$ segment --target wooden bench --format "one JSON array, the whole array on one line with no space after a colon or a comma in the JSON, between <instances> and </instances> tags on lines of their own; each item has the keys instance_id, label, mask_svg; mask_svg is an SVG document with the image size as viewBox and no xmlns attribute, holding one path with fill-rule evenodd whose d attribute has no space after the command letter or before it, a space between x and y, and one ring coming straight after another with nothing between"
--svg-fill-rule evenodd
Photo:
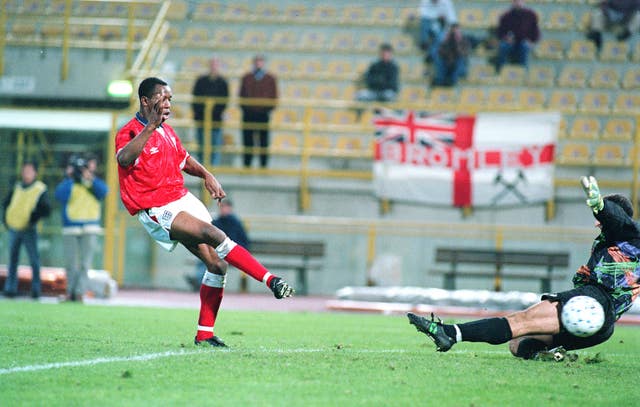
<instances>
[{"instance_id":1,"label":"wooden bench","mask_svg":"<svg viewBox=\"0 0 640 407\"><path fill-rule=\"evenodd\" d=\"M319 270L323 266L322 262L325 252L325 246L324 242L318 241L294 241L272 240L251 240L250 252L267 268L277 270L295 270L297 273L297 278L294 287L297 294L304 295L308 294L307 275L308 270Z\"/></svg>"},{"instance_id":2,"label":"wooden bench","mask_svg":"<svg viewBox=\"0 0 640 407\"><path fill-rule=\"evenodd\" d=\"M554 267L566 268L569 264L569 254L564 252L523 251L507 250L488 250L468 248L436 248L436 263L448 263L450 266L448 270L436 270L435 273L444 275L444 288L452 290L456 288L456 277L475 277L494 278L494 291L502 291L502 279L519 279L524 280L539 279L541 292L551 292L551 280L562 278L564 276L553 274ZM495 266L494 271L464 270L458 269L461 264L468 265L484 265L491 264ZM505 272L504 266L516 266L537 267L540 272L529 269L525 273Z\"/></svg>"}]
</instances>

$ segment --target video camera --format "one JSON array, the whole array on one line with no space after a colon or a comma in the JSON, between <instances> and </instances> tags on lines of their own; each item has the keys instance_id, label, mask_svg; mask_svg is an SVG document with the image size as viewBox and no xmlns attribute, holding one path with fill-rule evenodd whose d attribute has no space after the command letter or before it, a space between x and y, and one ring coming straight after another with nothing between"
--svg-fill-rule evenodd
<instances>
[{"instance_id":1,"label":"video camera","mask_svg":"<svg viewBox=\"0 0 640 407\"><path fill-rule=\"evenodd\" d=\"M71 168L71 176L74 182L78 183L82 182L83 170L87 168L87 161L84 157L74 156L69 159L69 164Z\"/></svg>"}]
</instances>

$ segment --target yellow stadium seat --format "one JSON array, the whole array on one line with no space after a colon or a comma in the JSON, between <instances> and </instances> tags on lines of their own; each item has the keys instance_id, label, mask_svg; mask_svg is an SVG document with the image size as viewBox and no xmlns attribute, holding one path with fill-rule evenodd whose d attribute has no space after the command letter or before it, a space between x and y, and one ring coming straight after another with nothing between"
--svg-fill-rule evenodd
<instances>
[{"instance_id":1,"label":"yellow stadium seat","mask_svg":"<svg viewBox=\"0 0 640 407\"><path fill-rule=\"evenodd\" d=\"M271 67L278 77L286 77L292 75L294 68L294 64L292 60L286 59L277 59L270 63L270 68Z\"/></svg>"},{"instance_id":2,"label":"yellow stadium seat","mask_svg":"<svg viewBox=\"0 0 640 407\"><path fill-rule=\"evenodd\" d=\"M483 8L461 8L458 13L458 20L461 26L465 28L486 28L488 23L485 17Z\"/></svg>"},{"instance_id":3,"label":"yellow stadium seat","mask_svg":"<svg viewBox=\"0 0 640 407\"><path fill-rule=\"evenodd\" d=\"M627 118L612 118L607 121L603 132L602 137L605 140L610 140L629 141L633 139L634 121Z\"/></svg>"},{"instance_id":4,"label":"yellow stadium seat","mask_svg":"<svg viewBox=\"0 0 640 407\"><path fill-rule=\"evenodd\" d=\"M515 101L516 99L515 92L513 89L506 88L502 89L490 89L488 95L488 103L491 108L504 108L511 109L515 107Z\"/></svg>"},{"instance_id":5,"label":"yellow stadium seat","mask_svg":"<svg viewBox=\"0 0 640 407\"><path fill-rule=\"evenodd\" d=\"M640 62L640 41L637 41L634 46L631 58L633 62Z\"/></svg>"},{"instance_id":6,"label":"yellow stadium seat","mask_svg":"<svg viewBox=\"0 0 640 407\"><path fill-rule=\"evenodd\" d=\"M99 17L103 11L103 8L101 2L92 2L88 1L86 2L78 2L74 11L72 12L74 16L79 17Z\"/></svg>"},{"instance_id":7,"label":"yellow stadium seat","mask_svg":"<svg viewBox=\"0 0 640 407\"><path fill-rule=\"evenodd\" d=\"M308 116L310 123L311 124L315 126L325 126L328 124L329 120L329 116L326 110L315 109L311 109Z\"/></svg>"},{"instance_id":8,"label":"yellow stadium seat","mask_svg":"<svg viewBox=\"0 0 640 407\"><path fill-rule=\"evenodd\" d=\"M452 88L433 88L429 96L429 105L430 109L439 111L443 111L453 109L457 103L458 99L457 90Z\"/></svg>"},{"instance_id":9,"label":"yellow stadium seat","mask_svg":"<svg viewBox=\"0 0 640 407\"><path fill-rule=\"evenodd\" d=\"M14 22L11 27L10 33L10 37L17 39L26 39L35 36L36 32L36 26L32 23Z\"/></svg>"},{"instance_id":10,"label":"yellow stadium seat","mask_svg":"<svg viewBox=\"0 0 640 407\"><path fill-rule=\"evenodd\" d=\"M570 45L567 55L568 59L572 60L581 61L591 61L595 60L596 50L594 43L588 40L573 40Z\"/></svg>"},{"instance_id":11,"label":"yellow stadium seat","mask_svg":"<svg viewBox=\"0 0 640 407\"><path fill-rule=\"evenodd\" d=\"M255 9L255 19L258 21L272 21L278 19L280 15L280 10L275 6L271 4L258 3Z\"/></svg>"},{"instance_id":12,"label":"yellow stadium seat","mask_svg":"<svg viewBox=\"0 0 640 407\"><path fill-rule=\"evenodd\" d=\"M576 117L573 122L569 131L569 137L576 139L597 139L600 131L600 122L598 119L591 117Z\"/></svg>"},{"instance_id":13,"label":"yellow stadium seat","mask_svg":"<svg viewBox=\"0 0 640 407\"><path fill-rule=\"evenodd\" d=\"M585 165L589 164L591 156L589 144L583 143L567 142L562 146L560 157L558 157L558 162L567 165Z\"/></svg>"},{"instance_id":14,"label":"yellow stadium seat","mask_svg":"<svg viewBox=\"0 0 640 407\"><path fill-rule=\"evenodd\" d=\"M412 103L424 102L426 99L426 90L421 86L405 86L400 90L399 100L403 102Z\"/></svg>"},{"instance_id":15,"label":"yellow stadium seat","mask_svg":"<svg viewBox=\"0 0 640 407\"><path fill-rule=\"evenodd\" d=\"M465 88L461 90L459 99L460 101L459 105L466 109L470 109L474 110L483 108L486 104L486 94L484 90L480 88Z\"/></svg>"},{"instance_id":16,"label":"yellow stadium seat","mask_svg":"<svg viewBox=\"0 0 640 407\"><path fill-rule=\"evenodd\" d=\"M121 3L109 2L105 4L102 14L104 16L118 18L127 18L128 16L130 6L133 7L133 5L129 4Z\"/></svg>"},{"instance_id":17,"label":"yellow stadium seat","mask_svg":"<svg viewBox=\"0 0 640 407\"><path fill-rule=\"evenodd\" d=\"M246 48L251 49L262 49L266 48L267 42L267 38L265 32L260 30L246 30L241 40L237 46Z\"/></svg>"},{"instance_id":18,"label":"yellow stadium seat","mask_svg":"<svg viewBox=\"0 0 640 407\"><path fill-rule=\"evenodd\" d=\"M177 0L172 0L168 11L166 17L170 21L180 21L184 20L187 16L188 10L188 6L185 1Z\"/></svg>"},{"instance_id":19,"label":"yellow stadium seat","mask_svg":"<svg viewBox=\"0 0 640 407\"><path fill-rule=\"evenodd\" d=\"M618 113L627 114L640 114L640 96L636 93L620 93L616 98L614 105L614 112Z\"/></svg>"},{"instance_id":20,"label":"yellow stadium seat","mask_svg":"<svg viewBox=\"0 0 640 407\"><path fill-rule=\"evenodd\" d=\"M337 85L320 84L316 86L314 93L314 97L321 100L337 100L340 92Z\"/></svg>"},{"instance_id":21,"label":"yellow stadium seat","mask_svg":"<svg viewBox=\"0 0 640 407\"><path fill-rule=\"evenodd\" d=\"M270 151L277 153L294 153L298 151L300 146L299 138L296 134L290 133L283 133L279 132L274 135L272 142L270 144Z\"/></svg>"},{"instance_id":22,"label":"yellow stadium seat","mask_svg":"<svg viewBox=\"0 0 640 407\"><path fill-rule=\"evenodd\" d=\"M609 113L610 109L610 98L608 93L604 92L587 92L583 95L582 102L580 109L581 111L586 113L601 114Z\"/></svg>"},{"instance_id":23,"label":"yellow stadium seat","mask_svg":"<svg viewBox=\"0 0 640 407\"><path fill-rule=\"evenodd\" d=\"M467 78L467 82L471 84L483 85L487 85L495 82L496 78L495 69L492 65L483 64L481 65L471 65Z\"/></svg>"},{"instance_id":24,"label":"yellow stadium seat","mask_svg":"<svg viewBox=\"0 0 640 407\"><path fill-rule=\"evenodd\" d=\"M338 20L343 24L352 25L360 25L366 22L370 19L369 9L363 6L345 6L343 10L341 15Z\"/></svg>"},{"instance_id":25,"label":"yellow stadium seat","mask_svg":"<svg viewBox=\"0 0 640 407\"><path fill-rule=\"evenodd\" d=\"M328 154L331 148L331 138L327 135L322 135L314 134L307 137L305 141L305 148L311 151L312 154Z\"/></svg>"},{"instance_id":26,"label":"yellow stadium seat","mask_svg":"<svg viewBox=\"0 0 640 407\"><path fill-rule=\"evenodd\" d=\"M548 65L539 65L530 67L528 74L527 81L528 86L536 87L540 86L547 87L553 87L555 80L555 71L553 67Z\"/></svg>"},{"instance_id":27,"label":"yellow stadium seat","mask_svg":"<svg viewBox=\"0 0 640 407\"><path fill-rule=\"evenodd\" d=\"M182 65L182 71L191 72L193 73L198 72L203 72L207 71L209 63L205 57L195 56L191 56L186 59Z\"/></svg>"},{"instance_id":28,"label":"yellow stadium seat","mask_svg":"<svg viewBox=\"0 0 640 407\"><path fill-rule=\"evenodd\" d=\"M234 47L238 41L237 36L235 32L227 29L217 29L213 34L212 41L213 45L217 47L221 47L225 48Z\"/></svg>"},{"instance_id":29,"label":"yellow stadium seat","mask_svg":"<svg viewBox=\"0 0 640 407\"><path fill-rule=\"evenodd\" d=\"M307 8L303 5L289 5L284 8L283 15L285 21L295 22L303 20L307 18L307 14L308 12Z\"/></svg>"},{"instance_id":30,"label":"yellow stadium seat","mask_svg":"<svg viewBox=\"0 0 640 407\"><path fill-rule=\"evenodd\" d=\"M336 8L332 6L321 5L317 5L314 9L312 14L312 18L314 22L328 22L335 23L338 19L338 14Z\"/></svg>"},{"instance_id":31,"label":"yellow stadium seat","mask_svg":"<svg viewBox=\"0 0 640 407\"><path fill-rule=\"evenodd\" d=\"M308 85L304 84L292 84L290 83L285 86L283 95L287 98L292 99L305 99L309 98L311 93Z\"/></svg>"},{"instance_id":32,"label":"yellow stadium seat","mask_svg":"<svg viewBox=\"0 0 640 407\"><path fill-rule=\"evenodd\" d=\"M315 31L304 31L300 37L300 48L304 50L321 50L326 48L326 44L327 42L325 34Z\"/></svg>"},{"instance_id":33,"label":"yellow stadium seat","mask_svg":"<svg viewBox=\"0 0 640 407\"><path fill-rule=\"evenodd\" d=\"M562 70L559 76L558 81L558 85L565 87L580 88L584 88L586 84L587 74L585 69L581 67L577 66L565 66Z\"/></svg>"},{"instance_id":34,"label":"yellow stadium seat","mask_svg":"<svg viewBox=\"0 0 640 407\"><path fill-rule=\"evenodd\" d=\"M377 34L364 34L360 39L356 48L364 52L375 54L378 50L380 46L384 41L383 35Z\"/></svg>"},{"instance_id":35,"label":"yellow stadium seat","mask_svg":"<svg viewBox=\"0 0 640 407\"><path fill-rule=\"evenodd\" d=\"M279 108L274 111L273 116L273 121L274 125L288 124L289 125L301 123L301 119L297 111L293 109Z\"/></svg>"},{"instance_id":36,"label":"yellow stadium seat","mask_svg":"<svg viewBox=\"0 0 640 407\"><path fill-rule=\"evenodd\" d=\"M147 3L135 4L134 14L136 18L141 19L151 19L155 17L158 10L156 6L152 4Z\"/></svg>"},{"instance_id":37,"label":"yellow stadium seat","mask_svg":"<svg viewBox=\"0 0 640 407\"><path fill-rule=\"evenodd\" d=\"M521 86L524 82L526 71L525 67L520 66L516 66L510 65L502 67L500 74L499 73L497 84L504 85Z\"/></svg>"},{"instance_id":38,"label":"yellow stadium seat","mask_svg":"<svg viewBox=\"0 0 640 407\"><path fill-rule=\"evenodd\" d=\"M329 49L330 51L339 52L348 52L354 50L355 46L353 35L349 33L345 33L339 32L331 38Z\"/></svg>"},{"instance_id":39,"label":"yellow stadium seat","mask_svg":"<svg viewBox=\"0 0 640 407\"><path fill-rule=\"evenodd\" d=\"M487 26L490 27L496 27L498 24L501 16L506 10L503 8L495 8L488 11L486 19L487 19Z\"/></svg>"},{"instance_id":40,"label":"yellow stadium seat","mask_svg":"<svg viewBox=\"0 0 640 407\"><path fill-rule=\"evenodd\" d=\"M332 112L330 122L335 125L347 126L356 125L357 123L357 116L355 112L350 110L336 110Z\"/></svg>"},{"instance_id":41,"label":"yellow stadium seat","mask_svg":"<svg viewBox=\"0 0 640 407\"><path fill-rule=\"evenodd\" d=\"M195 8L192 18L198 21L207 20L211 21L219 19L222 17L222 6L218 3L206 2L208 3L198 3ZM173 6L174 1L172 1Z\"/></svg>"},{"instance_id":42,"label":"yellow stadium seat","mask_svg":"<svg viewBox=\"0 0 640 407\"><path fill-rule=\"evenodd\" d=\"M190 27L186 29L184 33L183 38L184 43L190 46L201 46L205 45L208 41L208 33L207 29L203 28Z\"/></svg>"},{"instance_id":43,"label":"yellow stadium seat","mask_svg":"<svg viewBox=\"0 0 640 407\"><path fill-rule=\"evenodd\" d=\"M63 16L65 12L67 5L67 1L65 0L54 0L49 3L49 6L47 7L46 14L48 15L59 16Z\"/></svg>"},{"instance_id":44,"label":"yellow stadium seat","mask_svg":"<svg viewBox=\"0 0 640 407\"><path fill-rule=\"evenodd\" d=\"M240 22L250 20L251 14L249 7L245 4L240 4L232 2L227 4L223 14L223 19L226 21L238 21Z\"/></svg>"},{"instance_id":45,"label":"yellow stadium seat","mask_svg":"<svg viewBox=\"0 0 640 407\"><path fill-rule=\"evenodd\" d=\"M145 40L149 33L149 27L145 26L135 26L133 30L133 38L134 42L141 42Z\"/></svg>"},{"instance_id":46,"label":"yellow stadium seat","mask_svg":"<svg viewBox=\"0 0 640 407\"><path fill-rule=\"evenodd\" d=\"M372 23L376 25L381 25L386 26L395 24L395 9L392 7L374 7L371 12L372 18Z\"/></svg>"},{"instance_id":47,"label":"yellow stadium seat","mask_svg":"<svg viewBox=\"0 0 640 407\"><path fill-rule=\"evenodd\" d=\"M363 143L361 138L356 136L343 136L338 137L336 141L335 148L339 153L345 154L364 153L363 148Z\"/></svg>"},{"instance_id":48,"label":"yellow stadium seat","mask_svg":"<svg viewBox=\"0 0 640 407\"><path fill-rule=\"evenodd\" d=\"M123 38L123 26L98 26L98 36L101 40L105 41L109 41L120 40Z\"/></svg>"},{"instance_id":49,"label":"yellow stadium seat","mask_svg":"<svg viewBox=\"0 0 640 407\"><path fill-rule=\"evenodd\" d=\"M94 27L87 25L72 25L70 28L70 36L75 39L90 39L93 35Z\"/></svg>"},{"instance_id":50,"label":"yellow stadium seat","mask_svg":"<svg viewBox=\"0 0 640 407\"><path fill-rule=\"evenodd\" d=\"M635 67L631 68L625 72L622 82L622 87L625 89L636 89L640 88L640 68Z\"/></svg>"},{"instance_id":51,"label":"yellow stadium seat","mask_svg":"<svg viewBox=\"0 0 640 407\"><path fill-rule=\"evenodd\" d=\"M233 74L241 75L248 64L243 63L237 58L225 56L223 58L219 58L220 64L220 69L223 74L228 75L235 75ZM234 86L235 82L231 84L231 88ZM231 94L236 94L235 92Z\"/></svg>"},{"instance_id":52,"label":"yellow stadium seat","mask_svg":"<svg viewBox=\"0 0 640 407\"><path fill-rule=\"evenodd\" d=\"M274 32L269 43L269 47L276 49L290 50L295 48L298 42L298 38L295 32L287 30L289 31L278 31Z\"/></svg>"},{"instance_id":53,"label":"yellow stadium seat","mask_svg":"<svg viewBox=\"0 0 640 407\"><path fill-rule=\"evenodd\" d=\"M603 88L612 89L618 87L619 79L619 75L616 69L609 67L605 67L603 68L598 68L593 70L589 83L591 87L596 88Z\"/></svg>"},{"instance_id":54,"label":"yellow stadium seat","mask_svg":"<svg viewBox=\"0 0 640 407\"><path fill-rule=\"evenodd\" d=\"M319 73L323 72L322 65L319 61L314 59L312 60L305 60L300 62L298 67L298 71L302 76L311 77L316 77Z\"/></svg>"},{"instance_id":55,"label":"yellow stadium seat","mask_svg":"<svg viewBox=\"0 0 640 407\"><path fill-rule=\"evenodd\" d=\"M170 44L174 44L175 43L179 40L181 36L178 27L172 26L170 26L165 35L164 40Z\"/></svg>"},{"instance_id":56,"label":"yellow stadium seat","mask_svg":"<svg viewBox=\"0 0 640 407\"><path fill-rule=\"evenodd\" d=\"M353 77L358 74L353 69L353 64L346 60L333 60L328 62L326 71L329 76L337 78Z\"/></svg>"},{"instance_id":57,"label":"yellow stadium seat","mask_svg":"<svg viewBox=\"0 0 640 407\"><path fill-rule=\"evenodd\" d=\"M520 91L519 96L519 101L518 103L520 107L526 110L539 110L543 109L546 101L546 95L545 91L530 89Z\"/></svg>"},{"instance_id":58,"label":"yellow stadium seat","mask_svg":"<svg viewBox=\"0 0 640 407\"><path fill-rule=\"evenodd\" d=\"M626 42L611 41L607 41L603 44L600 56L600 60L608 62L624 62L628 60L629 52L629 44Z\"/></svg>"},{"instance_id":59,"label":"yellow stadium seat","mask_svg":"<svg viewBox=\"0 0 640 407\"><path fill-rule=\"evenodd\" d=\"M341 92L339 93L339 97L343 100L351 100L355 99L356 89L354 85L346 85L348 86L341 87Z\"/></svg>"},{"instance_id":60,"label":"yellow stadium seat","mask_svg":"<svg viewBox=\"0 0 640 407\"><path fill-rule=\"evenodd\" d=\"M542 39L539 43L534 49L534 52L537 57L543 59L552 59L559 60L564 58L564 49L562 44L559 40L551 39Z\"/></svg>"},{"instance_id":61,"label":"yellow stadium seat","mask_svg":"<svg viewBox=\"0 0 640 407\"><path fill-rule=\"evenodd\" d=\"M577 109L577 99L576 94L572 91L568 91L556 90L551 93L549 100L548 108L552 110L557 110L564 113L574 113Z\"/></svg>"},{"instance_id":62,"label":"yellow stadium seat","mask_svg":"<svg viewBox=\"0 0 640 407\"><path fill-rule=\"evenodd\" d=\"M61 24L53 23L55 24L43 24L41 27L40 33L43 39L54 39L61 38L63 34L64 28Z\"/></svg>"},{"instance_id":63,"label":"yellow stadium seat","mask_svg":"<svg viewBox=\"0 0 640 407\"><path fill-rule=\"evenodd\" d=\"M390 42L392 45L396 54L412 54L418 51L414 47L413 39L407 35L395 35L390 38Z\"/></svg>"},{"instance_id":64,"label":"yellow stadium seat","mask_svg":"<svg viewBox=\"0 0 640 407\"><path fill-rule=\"evenodd\" d=\"M621 146L616 144L601 144L596 147L594 154L595 164L599 165L608 166L622 166L626 165L626 159L625 161L623 150Z\"/></svg>"},{"instance_id":65,"label":"yellow stadium seat","mask_svg":"<svg viewBox=\"0 0 640 407\"><path fill-rule=\"evenodd\" d=\"M573 13L569 11L560 10L556 10L551 12L548 18L544 19L545 22L542 24L543 28L566 31L572 30L574 27L574 17Z\"/></svg>"}]
</instances>

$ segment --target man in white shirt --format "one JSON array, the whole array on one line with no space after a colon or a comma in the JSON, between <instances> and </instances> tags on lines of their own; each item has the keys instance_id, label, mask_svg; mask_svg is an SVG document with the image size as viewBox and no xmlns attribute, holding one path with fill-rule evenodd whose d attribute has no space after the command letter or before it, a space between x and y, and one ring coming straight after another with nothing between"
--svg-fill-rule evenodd
<instances>
[{"instance_id":1,"label":"man in white shirt","mask_svg":"<svg viewBox=\"0 0 640 407\"><path fill-rule=\"evenodd\" d=\"M432 60L446 32L451 24L457 23L457 17L455 9L451 0L422 0L419 7L420 21L420 45L427 53L427 57Z\"/></svg>"}]
</instances>

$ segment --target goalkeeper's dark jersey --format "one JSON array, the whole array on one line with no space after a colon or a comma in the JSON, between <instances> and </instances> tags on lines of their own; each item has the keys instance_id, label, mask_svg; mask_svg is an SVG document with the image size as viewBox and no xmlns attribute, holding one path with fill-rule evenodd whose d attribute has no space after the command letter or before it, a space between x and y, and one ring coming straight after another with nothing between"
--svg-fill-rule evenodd
<instances>
[{"instance_id":1,"label":"goalkeeper's dark jersey","mask_svg":"<svg viewBox=\"0 0 640 407\"><path fill-rule=\"evenodd\" d=\"M580 267L573 279L574 286L578 287L590 284L597 284L605 288L611 295L613 299L617 318L629 309L640 292L640 227L620 206L613 202L605 199L603 209L595 216L602 225L602 232L595 240L592 248L592 252L587 264Z\"/></svg>"}]
</instances>

